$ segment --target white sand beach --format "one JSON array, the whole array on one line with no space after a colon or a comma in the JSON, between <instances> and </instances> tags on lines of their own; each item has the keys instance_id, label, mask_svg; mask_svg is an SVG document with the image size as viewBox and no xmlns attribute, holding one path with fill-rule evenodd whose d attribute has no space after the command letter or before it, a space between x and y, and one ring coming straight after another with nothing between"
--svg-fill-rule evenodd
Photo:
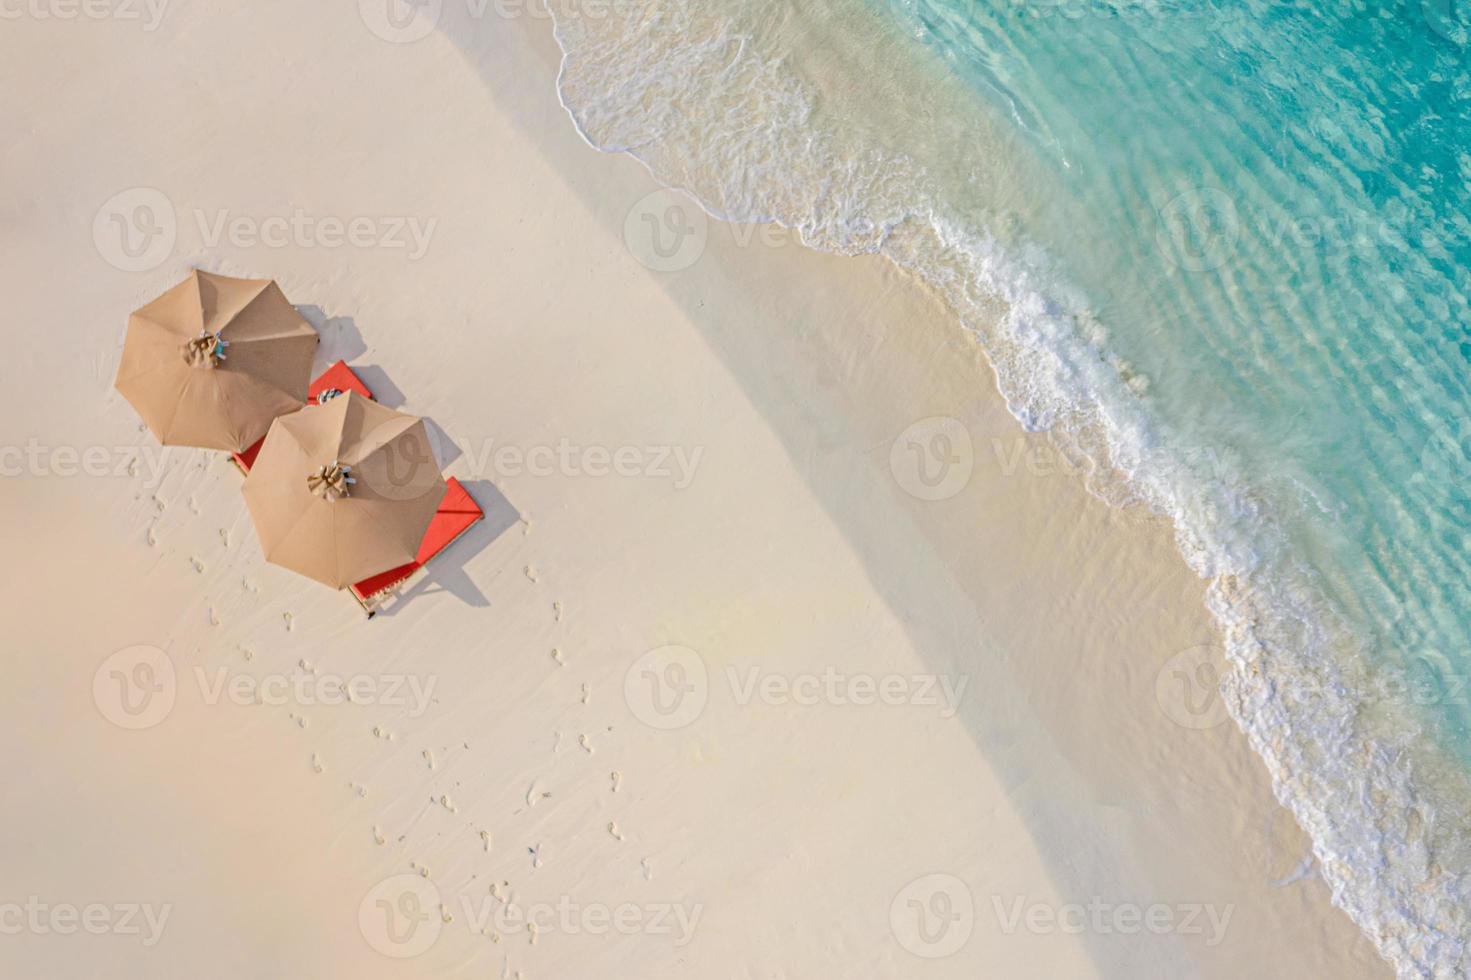
<instances>
[{"instance_id":1,"label":"white sand beach","mask_svg":"<svg viewBox=\"0 0 1471 980\"><path fill-rule=\"evenodd\" d=\"M1206 683L1218 639L1164 521L1093 500L1041 435L1025 434L1007 412L982 357L939 304L880 259L821 256L778 231L708 221L627 157L598 153L581 140L555 96L559 55L547 20L523 8L445 22L413 43L385 42L353 7L264 1L246 8L170 4L157 19L20 17L0 26L0 128L6 133L0 235L12 343L0 405L0 530L8 544L0 609L11 630L0 711L6 744L0 852L0 976L593 978L1364 977L1390 974L1314 873L1309 845ZM348 597L264 562L240 493L241 477L222 453L159 448L112 386L127 314L195 269L276 280L321 332L318 368L344 358L387 405L430 419L445 463L488 515L371 622ZM662 254L649 235L691 233Z\"/></svg>"}]
</instances>

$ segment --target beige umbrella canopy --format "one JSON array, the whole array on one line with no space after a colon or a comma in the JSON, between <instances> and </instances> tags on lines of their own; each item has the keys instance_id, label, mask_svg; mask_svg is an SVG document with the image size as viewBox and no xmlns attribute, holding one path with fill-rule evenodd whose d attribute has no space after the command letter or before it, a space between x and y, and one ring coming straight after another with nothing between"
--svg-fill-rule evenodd
<instances>
[{"instance_id":1,"label":"beige umbrella canopy","mask_svg":"<svg viewBox=\"0 0 1471 980\"><path fill-rule=\"evenodd\" d=\"M190 277L130 315L124 349L115 385L139 413L161 443L240 452L263 437L275 417L300 409L306 398L318 334L294 309L274 281L232 278L195 270Z\"/></svg>"},{"instance_id":2,"label":"beige umbrella canopy","mask_svg":"<svg viewBox=\"0 0 1471 980\"><path fill-rule=\"evenodd\" d=\"M267 560L339 589L414 560L429 524L444 496L446 485L433 454L423 420L391 410L351 391L321 404L276 419L245 482L243 492Z\"/></svg>"}]
</instances>

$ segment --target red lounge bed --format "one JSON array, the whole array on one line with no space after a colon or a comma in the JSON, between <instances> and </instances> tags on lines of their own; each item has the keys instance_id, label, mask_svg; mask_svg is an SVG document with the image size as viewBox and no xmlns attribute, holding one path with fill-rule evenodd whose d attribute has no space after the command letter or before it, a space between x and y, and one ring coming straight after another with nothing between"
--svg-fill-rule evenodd
<instances>
[{"instance_id":1,"label":"red lounge bed","mask_svg":"<svg viewBox=\"0 0 1471 980\"><path fill-rule=\"evenodd\" d=\"M393 590L411 578L415 573L486 515L456 478L451 477L446 480L447 490L427 530L414 561L363 580L350 587L352 594L370 618L377 612L376 607L389 597ZM308 395L309 404L317 403L320 395L327 390L354 391L370 399L374 397L366 385L344 362L339 360L331 366L310 385ZM233 460L242 472L248 473L264 442L264 437L242 453L233 454Z\"/></svg>"},{"instance_id":2,"label":"red lounge bed","mask_svg":"<svg viewBox=\"0 0 1471 980\"><path fill-rule=\"evenodd\" d=\"M310 384L308 394L308 404L317 404L321 394L328 390L335 389L343 392L354 391L370 399L374 397L372 393L357 375L340 359L332 365ZM264 435L261 439L241 453L232 454L232 458L243 473L248 473L264 442Z\"/></svg>"},{"instance_id":3,"label":"red lounge bed","mask_svg":"<svg viewBox=\"0 0 1471 980\"><path fill-rule=\"evenodd\" d=\"M414 561L356 583L351 588L351 592L370 618L375 614L377 605L386 600L395 588L408 580L435 556L447 548L474 524L484 518L484 513L457 479L449 476L445 495L427 530Z\"/></svg>"}]
</instances>

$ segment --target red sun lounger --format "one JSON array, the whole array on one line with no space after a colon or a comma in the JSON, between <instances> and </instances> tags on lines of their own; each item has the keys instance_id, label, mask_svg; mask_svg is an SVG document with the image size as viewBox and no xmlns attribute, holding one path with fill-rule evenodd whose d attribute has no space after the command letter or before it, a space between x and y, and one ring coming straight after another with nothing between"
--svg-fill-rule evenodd
<instances>
[{"instance_id":1,"label":"red sun lounger","mask_svg":"<svg viewBox=\"0 0 1471 980\"><path fill-rule=\"evenodd\" d=\"M308 394L308 404L319 404L321 395L331 389L340 392L355 391L366 398L373 399L373 394L357 375L343 361L339 360L333 364L310 384ZM232 454L233 461L243 473L248 473L256 458L264 442L264 436L243 452Z\"/></svg>"},{"instance_id":2,"label":"red sun lounger","mask_svg":"<svg viewBox=\"0 0 1471 980\"><path fill-rule=\"evenodd\" d=\"M391 595L394 589L408 580L426 564L484 517L484 513L457 479L449 477L446 492L427 530L414 561L363 580L350 588L352 594L371 619L377 607ZM340 392L355 391L372 400L373 394L357 375L340 359L310 384L307 403L318 404L322 393L334 389ZM264 442L264 437L242 453L233 454L232 458L242 472L248 473Z\"/></svg>"},{"instance_id":3,"label":"red sun lounger","mask_svg":"<svg viewBox=\"0 0 1471 980\"><path fill-rule=\"evenodd\" d=\"M434 557L446 549L473 525L484 518L485 514L457 479L451 477L446 480L447 487L445 495L427 530L414 561L363 580L351 587L351 592L370 618L376 613L378 605L387 599L396 587L406 582Z\"/></svg>"}]
</instances>

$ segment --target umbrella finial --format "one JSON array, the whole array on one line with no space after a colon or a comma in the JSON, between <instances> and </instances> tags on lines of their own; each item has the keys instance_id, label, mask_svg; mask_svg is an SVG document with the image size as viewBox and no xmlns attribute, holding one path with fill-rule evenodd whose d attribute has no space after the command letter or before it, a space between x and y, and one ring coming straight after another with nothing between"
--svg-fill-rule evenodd
<instances>
[{"instance_id":1,"label":"umbrella finial","mask_svg":"<svg viewBox=\"0 0 1471 980\"><path fill-rule=\"evenodd\" d=\"M222 339L219 334L202 331L199 336L188 341L184 348L185 359L191 366L206 368L214 368L226 357L224 350L229 346L229 342Z\"/></svg>"},{"instance_id":2,"label":"umbrella finial","mask_svg":"<svg viewBox=\"0 0 1471 980\"><path fill-rule=\"evenodd\" d=\"M356 482L350 475L350 467L335 462L330 465L325 465L307 476L308 488L312 493L330 502L350 495L350 486Z\"/></svg>"}]
</instances>

